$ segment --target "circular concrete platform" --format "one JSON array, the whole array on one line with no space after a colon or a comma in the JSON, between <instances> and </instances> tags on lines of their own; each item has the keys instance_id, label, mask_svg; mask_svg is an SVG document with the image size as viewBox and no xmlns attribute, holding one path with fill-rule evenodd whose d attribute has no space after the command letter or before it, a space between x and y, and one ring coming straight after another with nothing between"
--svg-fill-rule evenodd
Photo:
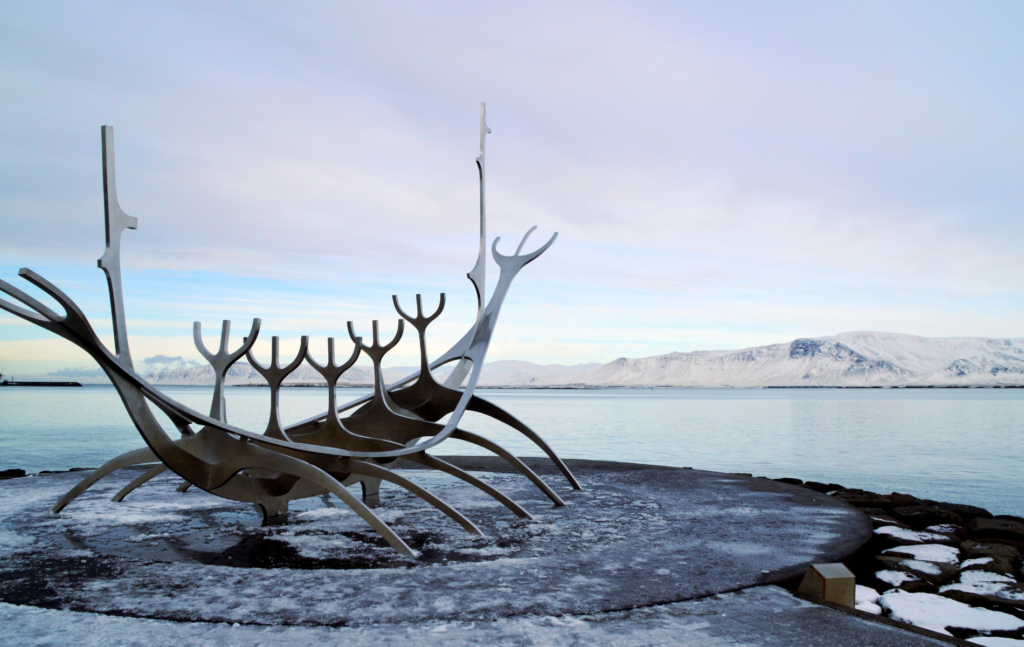
<instances>
[{"instance_id":1,"label":"circular concrete platform","mask_svg":"<svg viewBox=\"0 0 1024 647\"><path fill-rule=\"evenodd\" d=\"M256 510L200 492L176 493L177 477L161 476L117 504L108 499L139 473L128 469L104 480L58 515L47 512L50 505L85 474L56 474L0 481L0 602L141 617L273 625L355 625L443 620L475 621L529 614L587 614L667 603L754 586L800 572L810 562L837 561L871 537L871 524L859 511L829 496L763 479L694 470L592 461L567 461L585 489L573 492L545 459L525 459L566 499L567 507L556 508L521 475L508 473L499 459L452 456L451 461L475 473L522 504L536 519L521 521L487 495L442 474L410 469L402 473L439 495L471 518L487 535L483 538L468 535L451 520L401 489L384 486L377 513L422 555L413 562L398 555L339 502L318 498L295 504L286 524L264 527Z\"/></svg>"}]
</instances>

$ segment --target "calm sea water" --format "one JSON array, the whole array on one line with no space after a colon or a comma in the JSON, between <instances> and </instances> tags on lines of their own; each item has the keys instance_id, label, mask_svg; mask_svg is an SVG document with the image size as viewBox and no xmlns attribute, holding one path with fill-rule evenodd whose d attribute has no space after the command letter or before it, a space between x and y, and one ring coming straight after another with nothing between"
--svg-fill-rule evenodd
<instances>
[{"instance_id":1,"label":"calm sea water","mask_svg":"<svg viewBox=\"0 0 1024 647\"><path fill-rule=\"evenodd\" d=\"M775 389L698 390L685 389L610 389L578 391L532 390L483 390L479 394L513 413L544 436L560 456L649 463L830 482L882 492L901 491L923 497L982 506L997 514L1024 514L1024 390L887 390ZM117 454L143 445L112 387L59 388L0 388L0 469L18 467L31 471L97 466ZM228 419L232 424L259 431L265 428L269 393L263 388L227 388ZM325 388L292 388L281 391L285 423L316 415L327 407ZM467 414L461 427L486 434L518 455L540 455L535 446L482 416ZM165 387L168 395L197 410L208 412L211 389L202 387ZM437 454L480 454L478 447L448 440ZM344 389L341 397L365 395L366 390Z\"/></svg>"}]
</instances>

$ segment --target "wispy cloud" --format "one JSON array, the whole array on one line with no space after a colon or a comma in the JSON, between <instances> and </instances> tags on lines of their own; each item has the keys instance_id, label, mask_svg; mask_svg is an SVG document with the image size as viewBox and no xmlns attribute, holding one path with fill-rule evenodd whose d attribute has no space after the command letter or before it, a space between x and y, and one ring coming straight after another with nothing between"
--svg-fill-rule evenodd
<instances>
[{"instance_id":1,"label":"wispy cloud","mask_svg":"<svg viewBox=\"0 0 1024 647\"><path fill-rule=\"evenodd\" d=\"M656 3L361 5L117 4L5 5L0 13L0 269L9 281L19 265L31 265L67 288L107 332L110 309L95 261L103 249L98 125L116 126L119 194L125 211L140 218L140 229L125 234L126 298L134 343L151 355L194 357L188 335L192 321L264 319L267 334L346 337L344 321L393 320L389 295L449 293L449 309L437 325L438 350L463 332L475 309L465 274L475 259L477 104L489 101L489 234L511 247L529 226L539 224L538 238L560 231L556 246L518 279L494 351L537 361L584 361L697 348L741 346L869 327L924 335L1020 335L1024 301L1019 281L1024 130L1021 119L1024 11L1018 3L956 4ZM0 352L42 334L0 317ZM60 361L46 350L39 363Z\"/></svg>"}]
</instances>

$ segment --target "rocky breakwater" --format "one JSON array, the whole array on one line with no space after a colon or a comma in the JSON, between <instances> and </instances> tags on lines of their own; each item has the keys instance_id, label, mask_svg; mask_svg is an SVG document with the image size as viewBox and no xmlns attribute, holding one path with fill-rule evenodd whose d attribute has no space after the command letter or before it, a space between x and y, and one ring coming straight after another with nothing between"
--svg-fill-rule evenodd
<instances>
[{"instance_id":1,"label":"rocky breakwater","mask_svg":"<svg viewBox=\"0 0 1024 647\"><path fill-rule=\"evenodd\" d=\"M872 540L844 562L857 576L857 609L966 639L984 636L1024 639L1024 518L1008 515L994 515L980 507L921 499L908 494L894 493L886 495L832 484L785 479L777 480L825 492L858 508L871 519L874 529Z\"/></svg>"}]
</instances>

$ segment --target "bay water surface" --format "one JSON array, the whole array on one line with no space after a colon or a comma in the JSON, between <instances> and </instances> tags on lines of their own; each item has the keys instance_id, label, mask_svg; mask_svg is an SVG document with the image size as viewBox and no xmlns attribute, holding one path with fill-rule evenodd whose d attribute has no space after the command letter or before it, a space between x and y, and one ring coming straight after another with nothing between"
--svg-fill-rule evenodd
<instances>
[{"instance_id":1,"label":"bay water surface","mask_svg":"<svg viewBox=\"0 0 1024 647\"><path fill-rule=\"evenodd\" d=\"M920 497L982 506L995 514L1024 514L1024 389L675 389L528 390L478 390L478 394L511 412L543 436L561 457L625 461L821 481L885 493L900 491ZM98 466L118 454L144 445L111 386L89 386L81 388L0 387L0 469L21 468L29 472ZM265 428L269 407L268 389L255 387L229 387L226 391L228 422L258 432ZM479 414L467 413L459 427L484 434L518 455L537 456L542 453L522 436ZM326 388L283 388L281 414L286 424L321 413L326 407ZM211 387L161 387L171 397L200 412L209 412ZM449 440L432 452L438 455L487 453L473 445ZM340 389L340 402L370 393L370 389ZM173 438L178 435L160 413Z\"/></svg>"}]
</instances>

